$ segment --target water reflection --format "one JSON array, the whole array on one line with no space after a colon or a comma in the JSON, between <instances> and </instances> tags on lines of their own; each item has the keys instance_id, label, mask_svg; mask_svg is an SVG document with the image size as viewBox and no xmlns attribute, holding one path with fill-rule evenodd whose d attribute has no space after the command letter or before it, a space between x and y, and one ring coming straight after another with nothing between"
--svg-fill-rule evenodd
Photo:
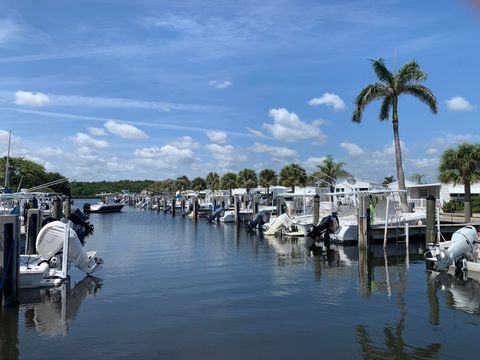
<instances>
[{"instance_id":1,"label":"water reflection","mask_svg":"<svg viewBox=\"0 0 480 360\"><path fill-rule=\"evenodd\" d=\"M433 306L431 312L435 313L434 319L438 324L438 302L437 293L444 295L446 303L450 308L460 310L469 314L480 315L480 284L478 281L471 279L466 279L463 273L456 274L445 272L438 273L433 271L428 273L427 278L429 290L429 298L433 297Z\"/></svg>"},{"instance_id":2,"label":"water reflection","mask_svg":"<svg viewBox=\"0 0 480 360\"><path fill-rule=\"evenodd\" d=\"M376 271L373 265L374 257L374 253L362 254L362 250L358 250L360 259L359 264L359 272L362 284L362 277L368 296L372 290L386 292L389 299L392 295L392 288L395 288L397 292L397 302L400 318L396 325L387 325L383 327L384 341L383 346L375 345L374 340L377 336L372 337L365 326L359 324L356 328L357 341L361 348L361 354L364 359L379 359L392 358L399 359L414 358L425 359L434 358L438 356L442 347L441 343L434 343L421 347L412 345L405 342L403 336L407 314L407 308L405 302L405 293L407 286L407 273L409 266L409 249L405 249L403 261L401 256L389 256L395 260L394 264L389 264L389 257L388 250L386 247L383 252L383 263L376 266L384 269L383 276L383 280L375 280ZM391 277L389 272L396 270L395 276ZM366 290L361 288L362 295ZM396 282L392 284L391 280Z\"/></svg>"},{"instance_id":3,"label":"water reflection","mask_svg":"<svg viewBox=\"0 0 480 360\"><path fill-rule=\"evenodd\" d=\"M88 276L70 288L69 282L65 283L58 287L46 289L33 289L23 290L20 294L20 308L24 309L25 327L47 336L67 336L70 324L75 318L82 302L85 298L92 297L101 289L102 283L101 279L90 276Z\"/></svg>"}]
</instances>

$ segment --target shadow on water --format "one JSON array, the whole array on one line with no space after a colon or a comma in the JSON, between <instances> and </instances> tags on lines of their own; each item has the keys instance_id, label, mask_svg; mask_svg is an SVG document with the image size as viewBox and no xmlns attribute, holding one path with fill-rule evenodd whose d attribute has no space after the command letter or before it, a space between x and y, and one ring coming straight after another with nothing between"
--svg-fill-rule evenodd
<instances>
[{"instance_id":1,"label":"shadow on water","mask_svg":"<svg viewBox=\"0 0 480 360\"><path fill-rule=\"evenodd\" d=\"M59 336L62 337L68 336L70 325L77 315L81 304L84 299L94 297L102 286L102 280L92 276L87 276L77 283L71 288L70 281L66 281L62 285L52 288L26 289L22 289L19 295L19 306L8 308L0 308L0 349L1 359L19 359L19 353L18 328L19 322L19 316L23 311L24 317L24 323L26 328L34 331L38 334L49 337Z\"/></svg>"}]
</instances>

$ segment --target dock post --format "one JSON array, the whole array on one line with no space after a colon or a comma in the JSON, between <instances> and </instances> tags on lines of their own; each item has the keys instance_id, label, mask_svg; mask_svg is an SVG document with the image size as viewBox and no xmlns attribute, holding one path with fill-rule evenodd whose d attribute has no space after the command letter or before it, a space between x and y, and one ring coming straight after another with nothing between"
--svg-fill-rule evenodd
<instances>
[{"instance_id":1,"label":"dock post","mask_svg":"<svg viewBox=\"0 0 480 360\"><path fill-rule=\"evenodd\" d=\"M433 195L429 195L427 198L426 219L426 244L433 243L437 242L436 241L435 217L436 207L436 199Z\"/></svg>"},{"instance_id":2,"label":"dock post","mask_svg":"<svg viewBox=\"0 0 480 360\"><path fill-rule=\"evenodd\" d=\"M0 304L4 306L9 306L17 303L19 282L19 260L20 256L19 252L20 232L20 223L18 215L4 215L0 217L0 237L3 239L3 243L0 243L0 277L3 283L0 289Z\"/></svg>"},{"instance_id":3,"label":"dock post","mask_svg":"<svg viewBox=\"0 0 480 360\"><path fill-rule=\"evenodd\" d=\"M176 200L177 199L173 198L171 203L171 207L172 215L175 216L176 211L175 206L176 208Z\"/></svg>"},{"instance_id":4,"label":"dock post","mask_svg":"<svg viewBox=\"0 0 480 360\"><path fill-rule=\"evenodd\" d=\"M406 263L408 269L409 267L409 226L408 222L405 222L405 233L406 251Z\"/></svg>"},{"instance_id":5,"label":"dock post","mask_svg":"<svg viewBox=\"0 0 480 360\"><path fill-rule=\"evenodd\" d=\"M182 198L181 203L181 213L184 218L185 215L185 203L186 205L185 199Z\"/></svg>"},{"instance_id":6,"label":"dock post","mask_svg":"<svg viewBox=\"0 0 480 360\"><path fill-rule=\"evenodd\" d=\"M62 216L62 203L61 199L57 196L56 196L53 201L53 204L52 215L56 220L60 220Z\"/></svg>"},{"instance_id":7,"label":"dock post","mask_svg":"<svg viewBox=\"0 0 480 360\"><path fill-rule=\"evenodd\" d=\"M41 210L37 209L29 209L27 213L26 241L26 245L25 254L32 255L37 253L36 248L36 240L39 230L40 232L42 217Z\"/></svg>"},{"instance_id":8,"label":"dock post","mask_svg":"<svg viewBox=\"0 0 480 360\"><path fill-rule=\"evenodd\" d=\"M258 211L258 200L256 195L253 195L252 200L252 220L254 219Z\"/></svg>"},{"instance_id":9,"label":"dock post","mask_svg":"<svg viewBox=\"0 0 480 360\"><path fill-rule=\"evenodd\" d=\"M366 207L367 198L366 196L360 195L359 201L358 216L358 244L359 248L366 249L368 244L367 245L366 228L366 211L367 205Z\"/></svg>"},{"instance_id":10,"label":"dock post","mask_svg":"<svg viewBox=\"0 0 480 360\"><path fill-rule=\"evenodd\" d=\"M317 194L315 194L313 200L313 225L315 226L319 223L320 219L319 220L320 206L320 196Z\"/></svg>"},{"instance_id":11,"label":"dock post","mask_svg":"<svg viewBox=\"0 0 480 360\"><path fill-rule=\"evenodd\" d=\"M198 199L195 197L193 197L193 219L196 220L197 220L198 214L198 204L199 206Z\"/></svg>"},{"instance_id":12,"label":"dock post","mask_svg":"<svg viewBox=\"0 0 480 360\"><path fill-rule=\"evenodd\" d=\"M234 213L235 223L238 224L239 224L240 220L240 201L236 196L234 199Z\"/></svg>"},{"instance_id":13,"label":"dock post","mask_svg":"<svg viewBox=\"0 0 480 360\"><path fill-rule=\"evenodd\" d=\"M65 217L68 218L70 216L71 212L71 202L70 197L67 196L64 201L63 204L63 212Z\"/></svg>"}]
</instances>

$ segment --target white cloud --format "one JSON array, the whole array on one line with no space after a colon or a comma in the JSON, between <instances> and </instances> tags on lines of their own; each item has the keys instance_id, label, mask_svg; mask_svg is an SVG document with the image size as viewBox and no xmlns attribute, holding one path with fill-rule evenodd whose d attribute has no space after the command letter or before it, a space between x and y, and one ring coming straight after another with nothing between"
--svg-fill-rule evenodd
<instances>
[{"instance_id":1,"label":"white cloud","mask_svg":"<svg viewBox=\"0 0 480 360\"><path fill-rule=\"evenodd\" d=\"M434 148L430 148L426 150L426 154L428 155L432 155L438 153L438 149Z\"/></svg>"},{"instance_id":2,"label":"white cloud","mask_svg":"<svg viewBox=\"0 0 480 360\"><path fill-rule=\"evenodd\" d=\"M303 164L307 170L314 171L318 170L317 169L316 165L321 165L324 161L327 158L324 156L320 157L310 157L306 160L303 163Z\"/></svg>"},{"instance_id":3,"label":"white cloud","mask_svg":"<svg viewBox=\"0 0 480 360\"><path fill-rule=\"evenodd\" d=\"M418 159L407 159L407 162L413 165L415 168L420 169L426 169L424 168L432 169L436 168L439 160L436 158L422 158Z\"/></svg>"},{"instance_id":4,"label":"white cloud","mask_svg":"<svg viewBox=\"0 0 480 360\"><path fill-rule=\"evenodd\" d=\"M297 156L297 152L296 150L285 147L277 147L264 144L256 142L250 149L252 152L257 153L265 153L277 158L289 157L293 157Z\"/></svg>"},{"instance_id":5,"label":"white cloud","mask_svg":"<svg viewBox=\"0 0 480 360\"><path fill-rule=\"evenodd\" d=\"M228 80L210 80L208 83L208 85L215 88L215 89L222 90L227 88L233 85L233 82L232 82Z\"/></svg>"},{"instance_id":6,"label":"white cloud","mask_svg":"<svg viewBox=\"0 0 480 360\"><path fill-rule=\"evenodd\" d=\"M47 157L56 158L62 157L64 155L64 151L62 149L49 147L42 147L35 150L36 154Z\"/></svg>"},{"instance_id":7,"label":"white cloud","mask_svg":"<svg viewBox=\"0 0 480 360\"><path fill-rule=\"evenodd\" d=\"M388 155L394 155L395 153L395 147L393 139L391 144L386 144L384 147L383 152ZM409 152L409 150L406 145L401 139L400 142L400 143L402 155L407 155Z\"/></svg>"},{"instance_id":8,"label":"white cloud","mask_svg":"<svg viewBox=\"0 0 480 360\"><path fill-rule=\"evenodd\" d=\"M38 92L21 91L17 91L15 94L15 104L19 105L36 106L43 106L48 104L51 102L50 98L46 95L42 93Z\"/></svg>"},{"instance_id":9,"label":"white cloud","mask_svg":"<svg viewBox=\"0 0 480 360\"><path fill-rule=\"evenodd\" d=\"M340 110L344 110L346 107L345 102L337 95L333 93L329 93L327 92L325 93L319 97L310 99L307 103L312 106L325 105L329 107L331 107L336 111Z\"/></svg>"},{"instance_id":10,"label":"white cloud","mask_svg":"<svg viewBox=\"0 0 480 360\"><path fill-rule=\"evenodd\" d=\"M355 156L359 156L365 154L365 152L359 145L352 143L343 142L339 145L347 151L348 155Z\"/></svg>"},{"instance_id":11,"label":"white cloud","mask_svg":"<svg viewBox=\"0 0 480 360\"><path fill-rule=\"evenodd\" d=\"M253 129L249 127L247 127L246 130L255 136L258 137L265 137L265 135L260 131Z\"/></svg>"},{"instance_id":12,"label":"white cloud","mask_svg":"<svg viewBox=\"0 0 480 360\"><path fill-rule=\"evenodd\" d=\"M468 112L473 111L475 107L471 104L463 97L459 96L455 96L448 100L446 100L446 104L447 108L451 111Z\"/></svg>"},{"instance_id":13,"label":"white cloud","mask_svg":"<svg viewBox=\"0 0 480 360\"><path fill-rule=\"evenodd\" d=\"M194 149L199 147L199 144L193 140L190 136L184 136L179 138L178 138L171 141L167 143L167 144L180 149Z\"/></svg>"},{"instance_id":14,"label":"white cloud","mask_svg":"<svg viewBox=\"0 0 480 360\"><path fill-rule=\"evenodd\" d=\"M88 130L91 135L98 136L102 136L107 134L103 128L92 127L88 127Z\"/></svg>"},{"instance_id":15,"label":"white cloud","mask_svg":"<svg viewBox=\"0 0 480 360\"><path fill-rule=\"evenodd\" d=\"M148 137L144 132L137 128L131 125L123 123L119 123L112 120L108 120L104 125L110 133L114 134L122 138L129 139L143 139Z\"/></svg>"},{"instance_id":16,"label":"white cloud","mask_svg":"<svg viewBox=\"0 0 480 360\"><path fill-rule=\"evenodd\" d=\"M318 122L310 124L301 121L297 114L290 112L284 108L277 109L271 109L269 112L269 116L273 118L273 124L264 123L263 128L270 132L275 139L282 140L288 142L293 142L304 139L315 138L319 139L320 141L324 140L325 136L321 130Z\"/></svg>"},{"instance_id":17,"label":"white cloud","mask_svg":"<svg viewBox=\"0 0 480 360\"><path fill-rule=\"evenodd\" d=\"M244 161L246 160L246 156L242 154L242 152L238 149L231 145L226 145L224 146L216 144L207 144L205 147L212 155L216 160L220 161L222 166L227 166L234 163Z\"/></svg>"},{"instance_id":18,"label":"white cloud","mask_svg":"<svg viewBox=\"0 0 480 360\"><path fill-rule=\"evenodd\" d=\"M207 131L207 133L206 133L210 140L216 143L225 143L227 139L227 135L225 132L219 131Z\"/></svg>"},{"instance_id":19,"label":"white cloud","mask_svg":"<svg viewBox=\"0 0 480 360\"><path fill-rule=\"evenodd\" d=\"M138 149L134 151L134 155L140 158L149 159L156 159L164 163L169 163L173 165L177 163L192 163L197 161L197 158L191 149L183 148L179 148L168 144L161 147L153 147Z\"/></svg>"},{"instance_id":20,"label":"white cloud","mask_svg":"<svg viewBox=\"0 0 480 360\"><path fill-rule=\"evenodd\" d=\"M3 130L0 129L0 142L2 145L5 144L5 148L8 143L9 139L9 131ZM16 136L12 133L11 138L10 140L11 144L18 143L20 140L20 138Z\"/></svg>"},{"instance_id":21,"label":"white cloud","mask_svg":"<svg viewBox=\"0 0 480 360\"><path fill-rule=\"evenodd\" d=\"M95 139L84 133L79 132L75 136L68 138L73 141L79 145L83 148L103 149L109 147L109 143L107 141L103 140L99 140Z\"/></svg>"}]
</instances>

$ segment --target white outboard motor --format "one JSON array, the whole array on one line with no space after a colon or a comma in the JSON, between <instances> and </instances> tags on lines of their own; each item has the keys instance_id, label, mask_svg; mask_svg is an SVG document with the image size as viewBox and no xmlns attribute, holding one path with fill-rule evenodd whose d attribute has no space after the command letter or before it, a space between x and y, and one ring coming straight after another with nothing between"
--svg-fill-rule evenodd
<instances>
[{"instance_id":1,"label":"white outboard motor","mask_svg":"<svg viewBox=\"0 0 480 360\"><path fill-rule=\"evenodd\" d=\"M453 233L450 246L445 250L441 250L439 254L436 255L436 259L435 266L438 271L446 270L457 261L462 259L471 260L474 254L474 244L479 242L476 229L472 226L466 226Z\"/></svg>"},{"instance_id":2,"label":"white outboard motor","mask_svg":"<svg viewBox=\"0 0 480 360\"><path fill-rule=\"evenodd\" d=\"M86 252L73 228L66 224L60 221L54 221L44 226L40 231L36 240L36 246L38 253L43 259L50 260L59 252L63 249L64 253L66 251L65 246L68 248L68 262L71 263L84 273L91 274L96 270L97 266L103 263L101 259L95 256L97 252L93 251ZM67 228L69 229L68 234L67 233Z\"/></svg>"}]
</instances>

